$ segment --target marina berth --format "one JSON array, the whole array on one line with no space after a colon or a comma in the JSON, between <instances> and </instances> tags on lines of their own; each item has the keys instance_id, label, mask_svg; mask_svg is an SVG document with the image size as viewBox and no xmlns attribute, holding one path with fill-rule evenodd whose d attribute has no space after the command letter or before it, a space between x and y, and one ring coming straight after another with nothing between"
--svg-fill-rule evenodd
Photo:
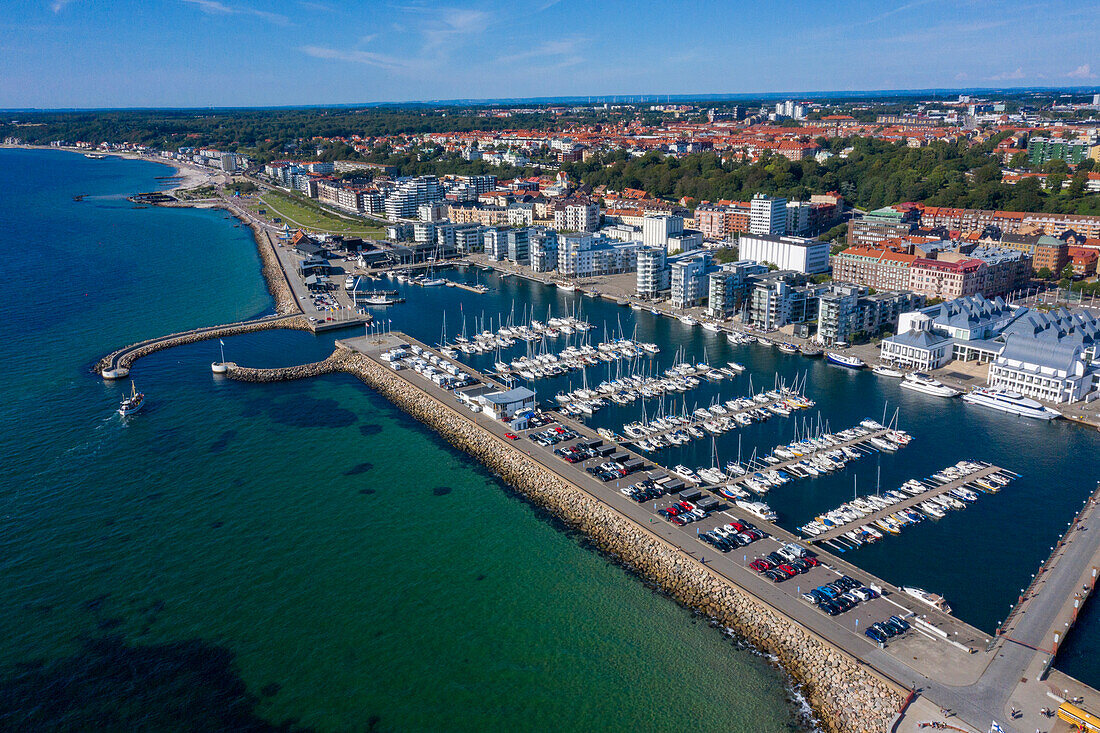
<instances>
[{"instance_id":1,"label":"marina berth","mask_svg":"<svg viewBox=\"0 0 1100 733\"><path fill-rule=\"evenodd\" d=\"M1060 413L1016 392L1008 391L1002 391L986 388L977 388L963 396L963 400L968 403L1024 417L1042 420L1050 420L1062 417Z\"/></svg>"}]
</instances>

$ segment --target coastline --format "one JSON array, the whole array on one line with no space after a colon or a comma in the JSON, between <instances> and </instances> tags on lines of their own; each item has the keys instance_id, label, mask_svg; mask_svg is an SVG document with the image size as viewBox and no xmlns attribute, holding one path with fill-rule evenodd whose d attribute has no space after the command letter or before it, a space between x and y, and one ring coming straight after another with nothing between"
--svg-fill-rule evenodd
<instances>
[{"instance_id":1,"label":"coastline","mask_svg":"<svg viewBox=\"0 0 1100 733\"><path fill-rule=\"evenodd\" d=\"M177 177L181 179L169 188L162 190L169 192L209 184L227 175L219 171L208 171L176 161L133 153L112 151L101 154L106 156L129 160L138 160L160 164L175 170L175 175L160 178L170 178ZM53 150L78 154L99 153L95 150L56 146L21 144L0 144L0 149Z\"/></svg>"}]
</instances>

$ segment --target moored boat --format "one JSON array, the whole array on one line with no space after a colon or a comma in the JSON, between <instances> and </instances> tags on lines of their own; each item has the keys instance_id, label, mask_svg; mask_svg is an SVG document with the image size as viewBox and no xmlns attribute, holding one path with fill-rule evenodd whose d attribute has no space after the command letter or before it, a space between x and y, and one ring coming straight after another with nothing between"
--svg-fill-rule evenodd
<instances>
[{"instance_id":1,"label":"moored boat","mask_svg":"<svg viewBox=\"0 0 1100 733\"><path fill-rule=\"evenodd\" d=\"M872 372L877 375L892 378L900 379L904 377L904 373L886 366L884 365L877 365L872 368Z\"/></svg>"},{"instance_id":2,"label":"moored boat","mask_svg":"<svg viewBox=\"0 0 1100 733\"><path fill-rule=\"evenodd\" d=\"M836 365L852 369L861 369L865 366L865 362L853 355L848 355L835 352L827 352L826 357L827 361Z\"/></svg>"},{"instance_id":3,"label":"moored boat","mask_svg":"<svg viewBox=\"0 0 1100 733\"><path fill-rule=\"evenodd\" d=\"M919 588L907 586L901 586L901 590L908 595L929 606L948 614L952 613L951 608L942 596L924 590Z\"/></svg>"},{"instance_id":4,"label":"moored boat","mask_svg":"<svg viewBox=\"0 0 1100 733\"><path fill-rule=\"evenodd\" d=\"M1036 419L1049 420L1061 417L1060 413L1018 393L1011 391L1002 391L986 388L978 388L962 396L963 400L968 403L986 407L1008 413Z\"/></svg>"},{"instance_id":5,"label":"moored boat","mask_svg":"<svg viewBox=\"0 0 1100 733\"><path fill-rule=\"evenodd\" d=\"M937 380L926 374L918 372L914 372L907 375L901 385L903 388L935 396L944 397L948 398L957 396L961 392L943 384Z\"/></svg>"}]
</instances>

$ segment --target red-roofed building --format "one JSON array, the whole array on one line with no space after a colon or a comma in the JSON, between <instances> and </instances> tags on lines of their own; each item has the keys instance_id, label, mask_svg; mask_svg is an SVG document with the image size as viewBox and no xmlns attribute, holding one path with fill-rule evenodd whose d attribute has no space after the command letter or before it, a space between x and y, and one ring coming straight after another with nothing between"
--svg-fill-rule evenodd
<instances>
[{"instance_id":1,"label":"red-roofed building","mask_svg":"<svg viewBox=\"0 0 1100 733\"><path fill-rule=\"evenodd\" d=\"M1075 276L1088 277L1097 274L1097 264L1100 253L1095 249L1087 247L1071 246L1067 250L1073 270Z\"/></svg>"},{"instance_id":2,"label":"red-roofed building","mask_svg":"<svg viewBox=\"0 0 1100 733\"><path fill-rule=\"evenodd\" d=\"M934 260L923 258L916 258L910 269L910 281L907 289L931 297L936 297L948 300L984 292L986 284L987 266L982 260L970 258L953 261Z\"/></svg>"}]
</instances>

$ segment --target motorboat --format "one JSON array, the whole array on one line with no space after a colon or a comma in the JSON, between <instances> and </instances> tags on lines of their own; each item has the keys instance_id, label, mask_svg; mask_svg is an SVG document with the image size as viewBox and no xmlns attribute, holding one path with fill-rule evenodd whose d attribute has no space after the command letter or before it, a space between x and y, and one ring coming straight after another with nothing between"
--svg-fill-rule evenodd
<instances>
[{"instance_id":1,"label":"motorboat","mask_svg":"<svg viewBox=\"0 0 1100 733\"><path fill-rule=\"evenodd\" d=\"M948 614L952 612L950 607L943 597L937 594L931 593L919 588L907 586L901 586L901 590L908 595L929 606Z\"/></svg>"},{"instance_id":2,"label":"motorboat","mask_svg":"<svg viewBox=\"0 0 1100 733\"><path fill-rule=\"evenodd\" d=\"M721 332L720 325L714 322L706 321L702 323L702 328L707 331L717 333Z\"/></svg>"},{"instance_id":3,"label":"motorboat","mask_svg":"<svg viewBox=\"0 0 1100 733\"><path fill-rule=\"evenodd\" d=\"M991 408L1000 411L1036 419L1049 420L1061 417L1061 413L1047 407L1038 402L1013 391L1001 391L988 388L977 388L963 396L964 401L968 403Z\"/></svg>"},{"instance_id":4,"label":"motorboat","mask_svg":"<svg viewBox=\"0 0 1100 733\"><path fill-rule=\"evenodd\" d=\"M788 354L794 354L798 353L798 347L792 343L786 342L782 342L784 343L779 343L777 348L782 352Z\"/></svg>"},{"instance_id":5,"label":"motorboat","mask_svg":"<svg viewBox=\"0 0 1100 733\"><path fill-rule=\"evenodd\" d=\"M759 519L767 521L776 521L777 517L776 513L771 509L769 505L761 501L755 501L742 499L735 502L736 506Z\"/></svg>"},{"instance_id":6,"label":"motorboat","mask_svg":"<svg viewBox=\"0 0 1100 733\"><path fill-rule=\"evenodd\" d=\"M823 353L822 349L810 344L805 344L800 349L803 356L810 357L820 357Z\"/></svg>"},{"instance_id":7,"label":"motorboat","mask_svg":"<svg viewBox=\"0 0 1100 733\"><path fill-rule=\"evenodd\" d=\"M872 373L881 376L890 378L901 379L905 376L903 372L891 368L884 365L877 365L872 368Z\"/></svg>"},{"instance_id":8,"label":"motorboat","mask_svg":"<svg viewBox=\"0 0 1100 733\"><path fill-rule=\"evenodd\" d=\"M576 284L565 281L559 281L555 283L555 284L558 289L568 292L573 292L577 290Z\"/></svg>"},{"instance_id":9,"label":"motorboat","mask_svg":"<svg viewBox=\"0 0 1100 733\"><path fill-rule=\"evenodd\" d=\"M848 355L835 352L827 352L826 357L827 361L839 366L852 369L861 369L865 366L865 362L853 355Z\"/></svg>"},{"instance_id":10,"label":"motorboat","mask_svg":"<svg viewBox=\"0 0 1100 733\"><path fill-rule=\"evenodd\" d=\"M905 376L904 380L901 385L903 388L935 396L951 398L960 394L959 390L954 389L943 384L929 375L918 372L914 372Z\"/></svg>"},{"instance_id":11,"label":"motorboat","mask_svg":"<svg viewBox=\"0 0 1100 733\"><path fill-rule=\"evenodd\" d=\"M689 315L683 315L678 318L679 321L684 324L690 326L698 325L698 321Z\"/></svg>"}]
</instances>

